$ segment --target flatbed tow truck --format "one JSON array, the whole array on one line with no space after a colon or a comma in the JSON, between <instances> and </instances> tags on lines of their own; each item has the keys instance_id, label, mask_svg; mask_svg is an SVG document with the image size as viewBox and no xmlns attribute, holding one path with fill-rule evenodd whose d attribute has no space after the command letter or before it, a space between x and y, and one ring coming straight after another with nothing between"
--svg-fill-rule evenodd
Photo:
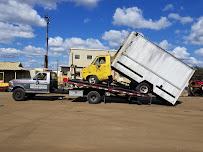
<instances>
[{"instance_id":1,"label":"flatbed tow truck","mask_svg":"<svg viewBox=\"0 0 203 152\"><path fill-rule=\"evenodd\" d=\"M132 90L127 86L110 83L95 84L91 84L87 82L80 80L69 80L65 82L69 87L62 88L58 89L57 82L57 78L56 73L47 71L48 72L39 72L34 78L30 79L19 79L13 80L9 82L9 90L14 93L12 94L14 101L22 101L27 100L33 97L37 94L49 94L56 93L65 94L69 94L70 97L85 97L90 104L97 104L102 102L102 99L106 104L106 96L123 97L127 99L129 103L135 102L139 104L141 104L142 103L137 100L138 97L147 98L149 99L149 103L151 103L151 98L153 97L148 94L143 94L134 90Z\"/></svg>"}]
</instances>

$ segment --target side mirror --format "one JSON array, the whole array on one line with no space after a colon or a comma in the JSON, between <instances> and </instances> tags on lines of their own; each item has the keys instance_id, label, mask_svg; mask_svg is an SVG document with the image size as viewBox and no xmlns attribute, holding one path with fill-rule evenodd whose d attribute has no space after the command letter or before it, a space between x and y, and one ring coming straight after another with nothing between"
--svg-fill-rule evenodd
<instances>
[{"instance_id":1,"label":"side mirror","mask_svg":"<svg viewBox=\"0 0 203 152\"><path fill-rule=\"evenodd\" d=\"M99 64L95 66L98 68L100 68L101 65Z\"/></svg>"}]
</instances>

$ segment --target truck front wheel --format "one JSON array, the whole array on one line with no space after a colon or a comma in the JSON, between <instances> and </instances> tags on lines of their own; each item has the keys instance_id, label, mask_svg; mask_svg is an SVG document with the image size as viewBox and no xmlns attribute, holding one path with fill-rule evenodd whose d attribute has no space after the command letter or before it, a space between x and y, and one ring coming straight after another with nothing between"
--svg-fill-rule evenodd
<instances>
[{"instance_id":1,"label":"truck front wheel","mask_svg":"<svg viewBox=\"0 0 203 152\"><path fill-rule=\"evenodd\" d=\"M145 82L143 82L139 84L136 88L136 90L140 92L141 93L146 94L151 92L152 90L151 86L147 83Z\"/></svg>"},{"instance_id":2,"label":"truck front wheel","mask_svg":"<svg viewBox=\"0 0 203 152\"><path fill-rule=\"evenodd\" d=\"M99 81L97 77L95 76L89 76L88 81L90 84L95 84L99 83Z\"/></svg>"},{"instance_id":3,"label":"truck front wheel","mask_svg":"<svg viewBox=\"0 0 203 152\"><path fill-rule=\"evenodd\" d=\"M87 99L90 104L97 104L101 102L101 95L96 91L90 91L87 95Z\"/></svg>"},{"instance_id":4,"label":"truck front wheel","mask_svg":"<svg viewBox=\"0 0 203 152\"><path fill-rule=\"evenodd\" d=\"M13 94L12 95L14 100L17 101L21 101L25 100L25 91L21 88L16 88L13 92Z\"/></svg>"}]
</instances>

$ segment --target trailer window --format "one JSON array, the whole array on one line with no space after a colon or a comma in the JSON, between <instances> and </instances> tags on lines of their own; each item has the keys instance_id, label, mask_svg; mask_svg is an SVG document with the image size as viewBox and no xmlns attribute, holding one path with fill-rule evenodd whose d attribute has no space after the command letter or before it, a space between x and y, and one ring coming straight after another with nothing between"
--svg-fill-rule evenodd
<instances>
[{"instance_id":1,"label":"trailer window","mask_svg":"<svg viewBox=\"0 0 203 152\"><path fill-rule=\"evenodd\" d=\"M0 82L4 82L4 73L2 72L0 72Z\"/></svg>"},{"instance_id":2,"label":"trailer window","mask_svg":"<svg viewBox=\"0 0 203 152\"><path fill-rule=\"evenodd\" d=\"M75 59L80 59L80 55L75 55Z\"/></svg>"},{"instance_id":3,"label":"trailer window","mask_svg":"<svg viewBox=\"0 0 203 152\"><path fill-rule=\"evenodd\" d=\"M90 60L92 59L92 55L87 55L87 59Z\"/></svg>"}]
</instances>

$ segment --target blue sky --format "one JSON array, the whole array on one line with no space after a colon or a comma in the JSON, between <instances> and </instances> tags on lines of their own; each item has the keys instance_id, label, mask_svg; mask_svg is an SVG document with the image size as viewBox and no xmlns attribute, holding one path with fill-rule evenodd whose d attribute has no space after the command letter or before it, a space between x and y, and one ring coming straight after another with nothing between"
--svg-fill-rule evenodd
<instances>
[{"instance_id":1,"label":"blue sky","mask_svg":"<svg viewBox=\"0 0 203 152\"><path fill-rule=\"evenodd\" d=\"M43 56L45 53L45 23L43 18L46 13L51 17L50 29L49 36L50 36L49 43L49 64L51 69L56 68L56 61L58 60L60 64L68 64L68 49L72 47L79 48L114 49L116 50L122 42L131 31L136 31L141 33L146 37L167 50L174 55L190 65L199 66L203 66L203 0L193 0L158 0L154 1L144 0L0 0L0 61L19 61L23 63L24 67L29 68L43 67Z\"/></svg>"}]
</instances>

